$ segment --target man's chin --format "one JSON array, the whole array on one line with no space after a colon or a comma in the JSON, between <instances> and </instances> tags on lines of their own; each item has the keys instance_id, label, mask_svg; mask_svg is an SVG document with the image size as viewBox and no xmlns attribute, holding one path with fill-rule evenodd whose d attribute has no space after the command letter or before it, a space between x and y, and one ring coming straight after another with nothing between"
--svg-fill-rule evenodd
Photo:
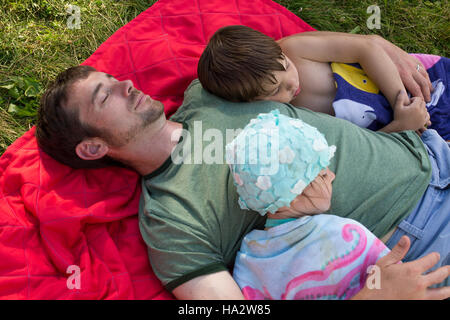
<instances>
[{"instance_id":1,"label":"man's chin","mask_svg":"<svg viewBox=\"0 0 450 320\"><path fill-rule=\"evenodd\" d=\"M147 127L155 122L163 116L165 117L163 104L159 101L154 100L153 104L155 105L152 108L141 114L140 115L143 121L143 127Z\"/></svg>"}]
</instances>

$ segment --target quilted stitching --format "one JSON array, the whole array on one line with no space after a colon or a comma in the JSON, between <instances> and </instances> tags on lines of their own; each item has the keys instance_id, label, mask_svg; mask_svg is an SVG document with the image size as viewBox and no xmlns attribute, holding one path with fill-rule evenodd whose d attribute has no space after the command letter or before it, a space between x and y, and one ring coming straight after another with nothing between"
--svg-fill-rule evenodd
<instances>
[{"instance_id":1,"label":"quilted stitching","mask_svg":"<svg viewBox=\"0 0 450 320\"><path fill-rule=\"evenodd\" d=\"M137 218L140 190L139 177L134 171L118 168L109 168L94 170L74 170L56 162L37 148L33 127L7 149L0 160L0 299L171 299L171 295L164 290L150 268L146 247L140 236ZM313 29L296 16L281 6L268 0L160 0L116 32L95 51L84 63L115 76L120 80L131 79L137 88L162 101L167 115L171 115L182 102L184 90L196 75L197 62L210 36L220 27L231 24L244 24L259 30L275 38ZM81 290L69 290L66 285L67 277L66 270L69 265L81 266Z\"/></svg>"},{"instance_id":2,"label":"quilted stitching","mask_svg":"<svg viewBox=\"0 0 450 320\"><path fill-rule=\"evenodd\" d=\"M157 2L148 10L142 13L99 47L97 51L82 64L92 65L101 71L108 72L120 80L131 79L138 89L160 100L164 103L166 115L172 115L182 102L184 90L195 77L198 59L212 34L221 27L233 24L243 24L256 29L276 39L295 33L315 30L285 8L269 0L248 1L244 0L234 0L230 1L218 0L213 1L207 0L175 1L166 0ZM123 51L122 61L117 61L117 51Z\"/></svg>"}]
</instances>

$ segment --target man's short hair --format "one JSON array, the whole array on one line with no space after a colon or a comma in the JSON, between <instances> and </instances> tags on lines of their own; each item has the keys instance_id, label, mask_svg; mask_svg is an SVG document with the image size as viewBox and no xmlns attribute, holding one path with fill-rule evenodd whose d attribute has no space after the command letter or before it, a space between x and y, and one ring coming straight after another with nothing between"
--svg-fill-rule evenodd
<instances>
[{"instance_id":1,"label":"man's short hair","mask_svg":"<svg viewBox=\"0 0 450 320\"><path fill-rule=\"evenodd\" d=\"M59 74L56 79L48 88L41 98L35 135L40 148L49 155L60 162L73 168L99 168L113 165L120 166L124 165L107 156L96 160L85 160L80 158L76 153L75 149L78 144L86 138L101 137L105 135L98 129L81 122L79 118L79 108L69 108L68 103L69 93L73 84L77 81L88 77L91 72L96 72L95 68L88 66L76 66L68 69ZM76 102L71 101L71 106L76 105Z\"/></svg>"},{"instance_id":2,"label":"man's short hair","mask_svg":"<svg viewBox=\"0 0 450 320\"><path fill-rule=\"evenodd\" d=\"M251 101L261 95L265 95L269 94L263 86L267 86L268 82L277 83L273 71L285 71L284 66L280 62L284 57L282 50L276 41L260 32L245 26L237 25L235 26L229 26L219 29L211 38L198 63L198 78L204 88L214 94L227 100L241 102Z\"/></svg>"}]
</instances>

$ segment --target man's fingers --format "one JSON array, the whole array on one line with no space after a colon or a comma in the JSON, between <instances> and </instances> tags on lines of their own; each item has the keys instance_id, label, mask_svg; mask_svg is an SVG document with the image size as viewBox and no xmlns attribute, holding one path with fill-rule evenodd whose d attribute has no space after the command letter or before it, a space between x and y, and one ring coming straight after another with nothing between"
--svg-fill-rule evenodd
<instances>
[{"instance_id":1,"label":"man's fingers","mask_svg":"<svg viewBox=\"0 0 450 320\"><path fill-rule=\"evenodd\" d=\"M415 81L419 86L423 96L424 100L428 102L431 101L430 84L431 86L431 84L428 78L423 76L424 75L419 72L413 74L413 77Z\"/></svg>"},{"instance_id":2,"label":"man's fingers","mask_svg":"<svg viewBox=\"0 0 450 320\"><path fill-rule=\"evenodd\" d=\"M433 88L430 80L429 75L425 67L422 62L418 59L414 57L413 58L413 59L415 63L415 67L416 69L418 64L419 66L419 70L420 71L416 72L423 76L425 80L430 92L433 92Z\"/></svg>"},{"instance_id":3,"label":"man's fingers","mask_svg":"<svg viewBox=\"0 0 450 320\"><path fill-rule=\"evenodd\" d=\"M430 285L438 284L442 282L448 277L450 276L450 266L444 266L442 267L437 269L430 273L425 275L424 277L426 284L427 287L432 286Z\"/></svg>"},{"instance_id":4,"label":"man's fingers","mask_svg":"<svg viewBox=\"0 0 450 320\"><path fill-rule=\"evenodd\" d=\"M430 92L433 92L434 90L431 83L428 72L427 73L426 69L423 64L419 61L420 67L419 73L426 79L428 87L429 87Z\"/></svg>"},{"instance_id":5,"label":"man's fingers","mask_svg":"<svg viewBox=\"0 0 450 320\"><path fill-rule=\"evenodd\" d=\"M432 288L427 290L427 299L432 300L441 300L448 299L450 296L450 286L446 286L448 287L436 288Z\"/></svg>"},{"instance_id":6,"label":"man's fingers","mask_svg":"<svg viewBox=\"0 0 450 320\"><path fill-rule=\"evenodd\" d=\"M401 261L404 257L408 251L410 247L410 239L406 236L402 236L398 243L396 244L388 254L378 260L377 265L381 266L382 267L390 265L395 264Z\"/></svg>"},{"instance_id":7,"label":"man's fingers","mask_svg":"<svg viewBox=\"0 0 450 320\"><path fill-rule=\"evenodd\" d=\"M415 97L419 97L423 99L423 96L421 88L417 83L413 77L414 76L410 76L410 78L403 79L404 84L406 88L411 94L411 95Z\"/></svg>"},{"instance_id":8,"label":"man's fingers","mask_svg":"<svg viewBox=\"0 0 450 320\"><path fill-rule=\"evenodd\" d=\"M425 273L425 272L431 268L439 261L440 257L439 253L435 252L433 252L421 258L407 263L413 267L413 271L414 270L421 274Z\"/></svg>"}]
</instances>

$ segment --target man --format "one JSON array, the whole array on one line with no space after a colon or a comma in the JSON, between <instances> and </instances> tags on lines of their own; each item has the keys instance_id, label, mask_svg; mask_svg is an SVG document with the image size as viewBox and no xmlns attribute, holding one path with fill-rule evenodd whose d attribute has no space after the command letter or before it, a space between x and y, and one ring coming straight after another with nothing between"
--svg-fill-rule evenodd
<instances>
[{"instance_id":1,"label":"man","mask_svg":"<svg viewBox=\"0 0 450 320\"><path fill-rule=\"evenodd\" d=\"M174 164L171 155L186 146L189 139L181 134L183 128L194 136L196 125L201 126L200 137L209 129L218 129L225 137L225 130L241 128L258 113L278 108L287 115L300 117L325 131L328 140L339 147L335 158L353 157L357 160L367 161L359 166L377 165L357 147L365 148L364 141L388 146L389 152L383 152L378 166L391 167L388 174L382 174L371 182L361 183L359 193L369 198L363 203L354 197L350 199L334 198L332 210L360 221L378 236L383 236L410 213L428 185L431 169L423 146L414 133L392 136L365 131L341 120L281 104L266 102L254 104L249 108L230 104L206 93L197 83L191 85L183 105L170 120L166 120L161 103L135 89L131 81L118 81L110 76L87 67L76 67L63 73L43 97L36 134L40 147L58 160L73 167L97 167L120 163L133 168L144 177L140 213L141 232L148 246L152 267L165 286L181 299L242 299L242 294L226 267L232 263L243 236L252 229L262 227L264 220L256 214L238 212L237 198L226 164L214 163ZM431 253L417 260L402 264L397 264L408 252L410 240L404 236L390 253L378 262L381 272L381 290L364 289L354 298L367 299L443 299L450 296L450 287L430 290L429 286L442 282L450 273L450 266L442 266L426 275L421 275L441 260L438 254ZM409 82L421 87L425 97L429 93L426 78L416 75L415 62L399 59L399 51L391 55L399 70L405 84ZM389 184L388 194L383 194L389 214L385 217L376 210L363 215L372 206L382 208L382 204L374 204L369 194L375 189ZM403 177L403 183L390 184L389 179L393 169ZM340 189L344 190L347 177L336 178L335 193L339 195ZM403 191L409 191L411 196L400 199L398 208L393 208L394 197ZM336 175L351 169L356 164L343 162ZM358 145L352 145L352 135L358 136ZM392 46L386 45L386 52L395 51ZM413 103L423 103L423 99L415 99ZM204 154L206 148L197 149L193 149ZM399 160L391 155L400 152Z\"/></svg>"}]
</instances>

